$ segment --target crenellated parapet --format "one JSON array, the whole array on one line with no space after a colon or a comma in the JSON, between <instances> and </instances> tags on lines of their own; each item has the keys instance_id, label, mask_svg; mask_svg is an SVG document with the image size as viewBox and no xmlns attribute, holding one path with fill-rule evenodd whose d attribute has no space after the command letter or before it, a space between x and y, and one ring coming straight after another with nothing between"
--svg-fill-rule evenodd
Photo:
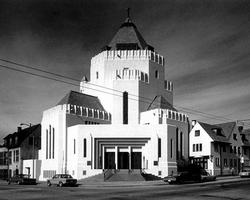
<instances>
[{"instance_id":1,"label":"crenellated parapet","mask_svg":"<svg viewBox=\"0 0 250 200\"><path fill-rule=\"evenodd\" d=\"M188 123L189 120L187 115L183 113L169 109L162 109L158 108L160 109L155 109L147 111L141 113L141 124L167 124L168 122L168 120L173 120L185 123Z\"/></svg>"},{"instance_id":2,"label":"crenellated parapet","mask_svg":"<svg viewBox=\"0 0 250 200\"><path fill-rule=\"evenodd\" d=\"M100 53L94 57L92 58L91 63L94 64L99 62L103 60L149 60L159 64L160 65L164 66L165 62L164 57L157 53L153 51L149 50L108 50Z\"/></svg>"},{"instance_id":3,"label":"crenellated parapet","mask_svg":"<svg viewBox=\"0 0 250 200\"><path fill-rule=\"evenodd\" d=\"M114 76L116 80L120 79L129 80L138 80L142 81L146 83L149 83L149 76L148 74L143 72L139 70L133 69L120 69L115 71L115 76Z\"/></svg>"},{"instance_id":4,"label":"crenellated parapet","mask_svg":"<svg viewBox=\"0 0 250 200\"><path fill-rule=\"evenodd\" d=\"M72 114L85 117L97 119L107 121L111 121L111 114L105 111L103 111L96 109L86 107L82 106L80 106L69 104L64 104L63 106L62 104L62 109L66 111L67 114Z\"/></svg>"}]
</instances>

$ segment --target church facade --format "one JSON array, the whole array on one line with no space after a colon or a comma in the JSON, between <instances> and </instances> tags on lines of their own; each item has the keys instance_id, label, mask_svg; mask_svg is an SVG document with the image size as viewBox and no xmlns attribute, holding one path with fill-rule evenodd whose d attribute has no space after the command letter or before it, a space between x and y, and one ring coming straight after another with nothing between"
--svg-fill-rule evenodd
<instances>
[{"instance_id":1,"label":"church facade","mask_svg":"<svg viewBox=\"0 0 250 200\"><path fill-rule=\"evenodd\" d=\"M173 83L165 79L165 58L155 51L153 47L146 42L129 16L119 29L109 44L102 48L102 51L91 59L90 74L90 81L85 76L80 83L80 92L71 91L53 107L43 112L41 137L42 143L39 158L41 162L41 173L39 179L44 180L58 173L68 173L77 179L81 179L102 173L107 169L115 169L132 170L139 169L156 176L163 177L177 172L177 163L188 159L188 142L189 120L187 115L176 110L173 106Z\"/></svg>"}]
</instances>

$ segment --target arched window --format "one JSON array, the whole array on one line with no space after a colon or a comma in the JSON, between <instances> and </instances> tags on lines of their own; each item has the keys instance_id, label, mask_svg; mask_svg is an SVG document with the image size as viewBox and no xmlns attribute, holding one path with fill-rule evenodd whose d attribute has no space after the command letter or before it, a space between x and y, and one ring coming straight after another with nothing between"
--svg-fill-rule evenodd
<instances>
[{"instance_id":1,"label":"arched window","mask_svg":"<svg viewBox=\"0 0 250 200\"><path fill-rule=\"evenodd\" d=\"M155 78L159 79L159 71L157 69L155 72Z\"/></svg>"}]
</instances>

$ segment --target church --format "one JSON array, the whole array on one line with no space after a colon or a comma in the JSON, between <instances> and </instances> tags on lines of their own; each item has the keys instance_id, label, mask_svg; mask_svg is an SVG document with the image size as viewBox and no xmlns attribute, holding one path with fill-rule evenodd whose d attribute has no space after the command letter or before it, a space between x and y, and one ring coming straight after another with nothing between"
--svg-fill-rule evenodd
<instances>
[{"instance_id":1,"label":"church","mask_svg":"<svg viewBox=\"0 0 250 200\"><path fill-rule=\"evenodd\" d=\"M121 25L109 44L102 48L100 53L94 56L91 60L89 80L84 76L79 85L79 91L70 91L53 107L43 112L41 138L41 149L38 154L41 164L39 180L45 180L57 173L70 173L74 178L82 179L106 172L108 170L121 170L130 172L138 170L159 177L164 177L168 175L177 173L177 164L188 159L188 144L189 122L188 116L184 113L180 112L173 107L173 83L165 78L165 58L156 52L153 46L149 45L140 33L128 14L127 18Z\"/></svg>"}]
</instances>

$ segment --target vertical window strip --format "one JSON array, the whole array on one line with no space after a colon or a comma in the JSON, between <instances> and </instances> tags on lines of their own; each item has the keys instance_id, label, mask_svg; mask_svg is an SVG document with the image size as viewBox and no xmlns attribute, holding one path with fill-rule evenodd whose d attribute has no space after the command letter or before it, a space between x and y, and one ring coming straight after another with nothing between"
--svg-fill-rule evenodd
<instances>
[{"instance_id":1,"label":"vertical window strip","mask_svg":"<svg viewBox=\"0 0 250 200\"><path fill-rule=\"evenodd\" d=\"M180 132L180 153L181 159L183 156L183 134L184 133Z\"/></svg>"},{"instance_id":2,"label":"vertical window strip","mask_svg":"<svg viewBox=\"0 0 250 200\"><path fill-rule=\"evenodd\" d=\"M162 157L161 156L161 138L158 138L158 158Z\"/></svg>"},{"instance_id":3,"label":"vertical window strip","mask_svg":"<svg viewBox=\"0 0 250 200\"><path fill-rule=\"evenodd\" d=\"M55 141L55 130L53 127L52 131L53 129L52 136L52 142L53 140L52 145L52 157L54 160L54 155Z\"/></svg>"},{"instance_id":4,"label":"vertical window strip","mask_svg":"<svg viewBox=\"0 0 250 200\"><path fill-rule=\"evenodd\" d=\"M51 159L51 124L49 127L49 159Z\"/></svg>"},{"instance_id":5,"label":"vertical window strip","mask_svg":"<svg viewBox=\"0 0 250 200\"><path fill-rule=\"evenodd\" d=\"M87 145L86 138L84 138L83 149L83 156L85 159L87 152Z\"/></svg>"},{"instance_id":6,"label":"vertical window strip","mask_svg":"<svg viewBox=\"0 0 250 200\"><path fill-rule=\"evenodd\" d=\"M170 156L172 159L173 155L173 148L172 150L173 146L173 140L171 138L170 143Z\"/></svg>"},{"instance_id":7,"label":"vertical window strip","mask_svg":"<svg viewBox=\"0 0 250 200\"><path fill-rule=\"evenodd\" d=\"M75 155L75 149L76 151L75 147L76 149L75 144L75 138L73 142L74 143L73 146L74 144L73 150Z\"/></svg>"},{"instance_id":8,"label":"vertical window strip","mask_svg":"<svg viewBox=\"0 0 250 200\"><path fill-rule=\"evenodd\" d=\"M46 129L46 159L48 159L48 129Z\"/></svg>"}]
</instances>

